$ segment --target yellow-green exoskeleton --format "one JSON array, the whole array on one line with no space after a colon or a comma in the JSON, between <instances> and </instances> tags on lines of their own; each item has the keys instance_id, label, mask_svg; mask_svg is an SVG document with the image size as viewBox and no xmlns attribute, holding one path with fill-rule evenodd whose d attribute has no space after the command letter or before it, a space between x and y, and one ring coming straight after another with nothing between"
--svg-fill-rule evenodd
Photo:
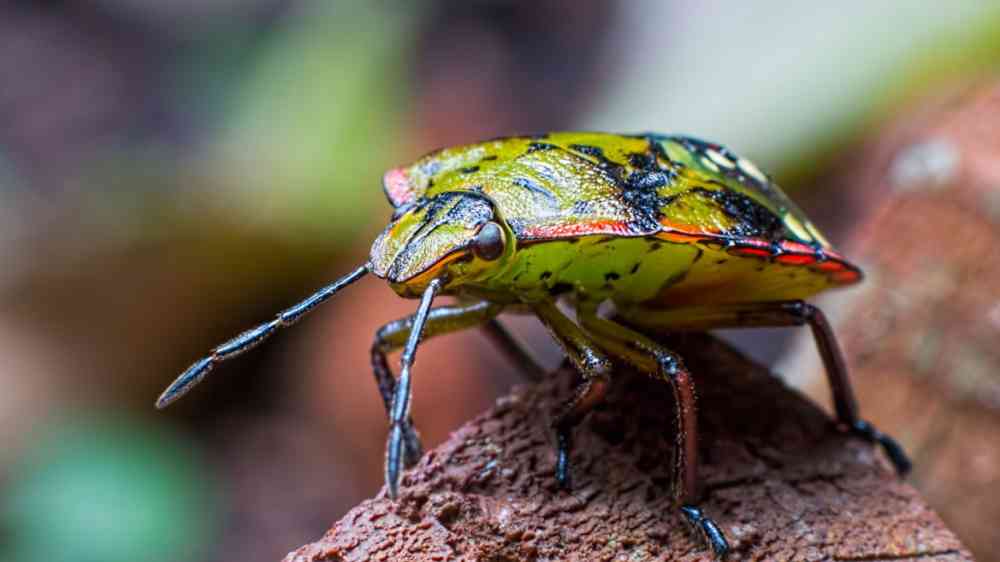
<instances>
[{"instance_id":1,"label":"yellow-green exoskeleton","mask_svg":"<svg viewBox=\"0 0 1000 562\"><path fill-rule=\"evenodd\" d=\"M407 166L387 171L382 184L394 211L390 223L374 243L367 263L269 321L219 346L183 373L159 398L158 407L167 405L199 382L218 363L254 347L278 329L290 325L344 287L368 274L384 279L399 296L421 299L415 315L385 325L376 335L372 350L373 369L390 422L385 475L389 496L397 496L401 469L417 461L422 449L410 420L411 370L420 339L478 326L485 328L504 352L537 376L541 370L496 319L504 311L533 313L539 318L583 377L584 382L554 422L558 445L556 478L565 488L570 486L569 448L572 429L603 397L612 378L612 361L624 362L673 386L677 399L672 493L678 508L719 558L729 550L723 532L697 505L697 421L692 380L680 357L644 334L650 331L808 325L813 333L828 374L840 427L881 445L901 474L910 468L901 446L860 418L841 353L823 313L802 300L823 290L860 281L861 271L841 256L775 184L753 164L721 146L688 137L649 134L629 136L600 133L553 133L500 139L436 151ZM386 355L402 348L398 379L391 374ZM458 297L456 305L432 308L434 297L444 294ZM615 320L598 315L598 307L607 302L614 304ZM575 321L559 310L558 300L576 308Z\"/></svg>"}]
</instances>

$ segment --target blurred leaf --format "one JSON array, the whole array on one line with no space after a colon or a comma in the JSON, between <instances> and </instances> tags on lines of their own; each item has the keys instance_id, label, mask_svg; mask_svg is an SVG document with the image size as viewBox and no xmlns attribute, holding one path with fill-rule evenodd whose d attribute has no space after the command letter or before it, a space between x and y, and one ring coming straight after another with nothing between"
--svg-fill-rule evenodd
<instances>
[{"instance_id":1,"label":"blurred leaf","mask_svg":"<svg viewBox=\"0 0 1000 562\"><path fill-rule=\"evenodd\" d=\"M961 85L1000 72L1000 9L983 5L982 13L961 20L965 25L948 25L899 60L895 68L881 76L880 82L867 93L867 100L857 106L858 116L828 128L811 143L798 148L794 157L788 157L776 174L786 187L807 189L837 161L843 147L856 145L862 137L870 133L916 100L949 85Z\"/></svg>"},{"instance_id":2,"label":"blurred leaf","mask_svg":"<svg viewBox=\"0 0 1000 562\"><path fill-rule=\"evenodd\" d=\"M380 181L382 171L391 164L396 135L397 114L406 91L402 64L407 35L405 13L358 1L316 5L294 17L267 46L252 75L235 96L221 140L222 173L233 180L237 207L245 207L251 216L318 229L330 238L353 235L372 218L374 206L382 200Z\"/></svg>"},{"instance_id":3,"label":"blurred leaf","mask_svg":"<svg viewBox=\"0 0 1000 562\"><path fill-rule=\"evenodd\" d=\"M201 558L214 522L215 506L202 484L199 464L184 442L176 437L125 418L74 418L43 430L17 465L12 467L8 484L9 498L0 512L6 536L0 557L17 561L130 562L140 560L146 562L195 560Z\"/></svg>"},{"instance_id":4,"label":"blurred leaf","mask_svg":"<svg viewBox=\"0 0 1000 562\"><path fill-rule=\"evenodd\" d=\"M898 111L906 102L949 83L960 83L987 77L996 77L1000 72L1000 6L994 6L990 11L961 29L953 30L932 44L930 48L920 51L921 55L914 58L894 80L889 81L880 112L887 113Z\"/></svg>"}]
</instances>

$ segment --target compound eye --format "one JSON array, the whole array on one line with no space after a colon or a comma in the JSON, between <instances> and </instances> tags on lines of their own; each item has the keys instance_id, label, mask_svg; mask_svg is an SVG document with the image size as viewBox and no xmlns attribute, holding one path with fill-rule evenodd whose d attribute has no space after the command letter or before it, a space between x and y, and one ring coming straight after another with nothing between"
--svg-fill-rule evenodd
<instances>
[{"instance_id":1,"label":"compound eye","mask_svg":"<svg viewBox=\"0 0 1000 562\"><path fill-rule=\"evenodd\" d=\"M505 247L505 237L503 229L496 222L487 222L479 231L471 245L472 252L479 258L488 261L494 261L503 255Z\"/></svg>"}]
</instances>

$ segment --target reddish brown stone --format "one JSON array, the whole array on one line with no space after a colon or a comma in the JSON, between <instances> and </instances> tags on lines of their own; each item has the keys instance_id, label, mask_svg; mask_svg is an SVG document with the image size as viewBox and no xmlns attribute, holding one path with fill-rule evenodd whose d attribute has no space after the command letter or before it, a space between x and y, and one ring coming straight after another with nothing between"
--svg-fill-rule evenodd
<instances>
[{"instance_id":1,"label":"reddish brown stone","mask_svg":"<svg viewBox=\"0 0 1000 562\"><path fill-rule=\"evenodd\" d=\"M868 275L865 285L844 295L848 300L841 310L847 321L839 325L864 411L883 429L899 437L915 459L913 482L981 561L1000 561L1000 445L1000 173L1000 83L994 83L908 113L855 155L837 182L841 189L868 210L847 249L849 255L859 257Z\"/></svg>"},{"instance_id":2,"label":"reddish brown stone","mask_svg":"<svg viewBox=\"0 0 1000 562\"><path fill-rule=\"evenodd\" d=\"M351 510L318 542L301 547L286 558L286 562L461 560L466 561L576 561L709 560L707 550L689 535L669 497L673 406L667 386L642 376L622 373L608 400L577 429L573 459L574 489L571 494L557 489L553 475L555 458L550 416L569 395L573 373L563 370L541 385L517 389L492 409L466 424L404 476L401 498L393 503L382 493ZM908 485L898 480L870 444L839 434L821 411L728 347L709 337L693 335L666 341L684 355L700 387L704 497L703 507L721 525L735 550L730 560L972 560L960 543Z\"/></svg>"}]
</instances>

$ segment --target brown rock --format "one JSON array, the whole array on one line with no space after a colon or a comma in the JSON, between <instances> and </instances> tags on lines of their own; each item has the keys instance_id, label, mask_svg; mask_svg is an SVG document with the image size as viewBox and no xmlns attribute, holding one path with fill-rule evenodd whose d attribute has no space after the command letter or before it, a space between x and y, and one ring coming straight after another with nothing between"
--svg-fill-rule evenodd
<instances>
[{"instance_id":1,"label":"brown rock","mask_svg":"<svg viewBox=\"0 0 1000 562\"><path fill-rule=\"evenodd\" d=\"M993 83L908 113L857 153L837 184L867 210L847 254L860 257L868 278L862 289L848 293L844 314L848 320L839 326L862 404L881 428L896 435L914 456L915 468L912 481L982 561L1000 561L1000 446L1000 286L1000 83Z\"/></svg>"},{"instance_id":2,"label":"brown rock","mask_svg":"<svg viewBox=\"0 0 1000 562\"><path fill-rule=\"evenodd\" d=\"M671 503L668 466L672 451L672 404L667 386L642 376L622 372L607 401L577 429L573 459L574 491L558 491L554 479L554 437L549 428L553 413L569 395L574 375L565 368L540 385L519 389L498 401L494 408L466 424L404 476L400 500L393 503L383 493L356 506L320 540L290 553L285 562L461 560L466 561L575 561L710 560L709 552L689 534ZM958 540L907 484L899 481L870 444L840 434L822 412L727 346L707 336L693 335L665 340L684 355L699 385L704 509L721 525L734 550L731 560L895 560L913 558L942 561L972 560Z\"/></svg>"}]
</instances>

